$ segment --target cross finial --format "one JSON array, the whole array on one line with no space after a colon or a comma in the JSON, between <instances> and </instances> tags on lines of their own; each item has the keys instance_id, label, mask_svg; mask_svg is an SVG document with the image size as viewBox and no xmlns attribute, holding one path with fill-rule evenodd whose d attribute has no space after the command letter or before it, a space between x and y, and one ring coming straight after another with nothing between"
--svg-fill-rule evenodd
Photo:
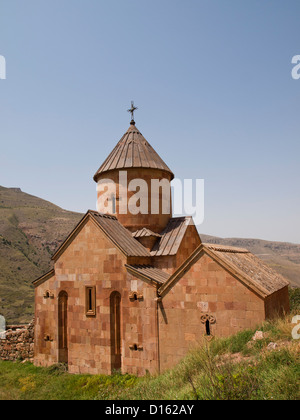
<instances>
[{"instance_id":1,"label":"cross finial","mask_svg":"<svg viewBox=\"0 0 300 420\"><path fill-rule=\"evenodd\" d=\"M132 123L134 123L134 111L138 109L138 108L134 106L134 102L132 100L131 102L131 108L127 111L131 113L131 119L132 117L131 122Z\"/></svg>"}]
</instances>

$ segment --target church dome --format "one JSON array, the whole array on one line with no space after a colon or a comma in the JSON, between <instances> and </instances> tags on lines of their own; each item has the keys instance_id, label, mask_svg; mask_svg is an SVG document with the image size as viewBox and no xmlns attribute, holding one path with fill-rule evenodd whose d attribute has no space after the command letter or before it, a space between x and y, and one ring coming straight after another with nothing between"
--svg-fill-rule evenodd
<instances>
[{"instance_id":1,"label":"church dome","mask_svg":"<svg viewBox=\"0 0 300 420\"><path fill-rule=\"evenodd\" d=\"M136 126L134 121L131 121L130 127L98 170L94 176L95 182L98 182L99 177L106 172L114 170L120 170L134 168L156 169L167 172L171 175L171 179L174 179L174 174L143 136Z\"/></svg>"}]
</instances>

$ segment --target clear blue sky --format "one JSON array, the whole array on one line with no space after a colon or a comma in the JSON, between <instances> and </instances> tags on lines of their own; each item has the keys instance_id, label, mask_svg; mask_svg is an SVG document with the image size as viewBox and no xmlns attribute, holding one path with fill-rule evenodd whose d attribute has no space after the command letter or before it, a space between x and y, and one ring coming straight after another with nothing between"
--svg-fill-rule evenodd
<instances>
[{"instance_id":1,"label":"clear blue sky","mask_svg":"<svg viewBox=\"0 0 300 420\"><path fill-rule=\"evenodd\" d=\"M249 237L300 243L300 196L299 144L300 80L291 79L292 57L300 54L300 0L62 0L0 0L0 52L7 60L7 80L0 80L0 130L1 151L0 184L7 187L21 187L23 191L44 198L66 209L83 212L96 206L96 186L91 177L129 126L129 115L126 111L132 99L139 108L136 114L137 126L179 178L204 178L206 187L205 198L205 221L199 232L226 237Z\"/></svg>"}]
</instances>

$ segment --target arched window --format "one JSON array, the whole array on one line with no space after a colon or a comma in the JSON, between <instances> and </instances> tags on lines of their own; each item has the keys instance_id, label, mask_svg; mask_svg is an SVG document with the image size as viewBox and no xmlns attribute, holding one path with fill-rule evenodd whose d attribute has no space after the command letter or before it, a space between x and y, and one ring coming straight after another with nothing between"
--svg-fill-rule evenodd
<instances>
[{"instance_id":1,"label":"arched window","mask_svg":"<svg viewBox=\"0 0 300 420\"><path fill-rule=\"evenodd\" d=\"M59 353L58 358L60 363L68 363L68 294L64 291L60 291L58 298L58 349Z\"/></svg>"},{"instance_id":2,"label":"arched window","mask_svg":"<svg viewBox=\"0 0 300 420\"><path fill-rule=\"evenodd\" d=\"M111 294L110 299L110 320L111 342L111 368L112 372L118 370L120 370L121 366L121 297L120 293L115 291Z\"/></svg>"},{"instance_id":3,"label":"arched window","mask_svg":"<svg viewBox=\"0 0 300 420\"><path fill-rule=\"evenodd\" d=\"M142 293L135 292L131 292L129 295L130 302L131 301L141 301L143 300L143 296Z\"/></svg>"}]
</instances>

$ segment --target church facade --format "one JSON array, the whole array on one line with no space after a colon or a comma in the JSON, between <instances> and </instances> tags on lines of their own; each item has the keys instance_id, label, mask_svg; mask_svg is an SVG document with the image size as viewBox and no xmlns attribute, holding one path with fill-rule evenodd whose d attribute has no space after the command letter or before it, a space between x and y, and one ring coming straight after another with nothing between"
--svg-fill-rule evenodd
<instances>
[{"instance_id":1,"label":"church facade","mask_svg":"<svg viewBox=\"0 0 300 420\"><path fill-rule=\"evenodd\" d=\"M171 181L174 177L172 172L139 131L132 120L129 128L93 177L98 186L98 201L100 202L104 186L111 181L117 186L111 213L89 210L53 256L54 269L35 281L35 365L48 366L61 362L68 363L69 373L110 374L116 371L138 375L153 374L166 370L180 361L191 348L215 337L225 337L246 328L253 328L264 320L289 312L288 282L246 249L208 244L203 244L191 217L173 218L171 205L168 211L161 211L166 201L171 200L171 190L160 191L155 198L158 211L133 214L124 210L134 193L131 188L124 191L130 181L141 178L149 188L148 205L153 208L152 179ZM126 172L127 185L120 183L120 172Z\"/></svg>"}]
</instances>

